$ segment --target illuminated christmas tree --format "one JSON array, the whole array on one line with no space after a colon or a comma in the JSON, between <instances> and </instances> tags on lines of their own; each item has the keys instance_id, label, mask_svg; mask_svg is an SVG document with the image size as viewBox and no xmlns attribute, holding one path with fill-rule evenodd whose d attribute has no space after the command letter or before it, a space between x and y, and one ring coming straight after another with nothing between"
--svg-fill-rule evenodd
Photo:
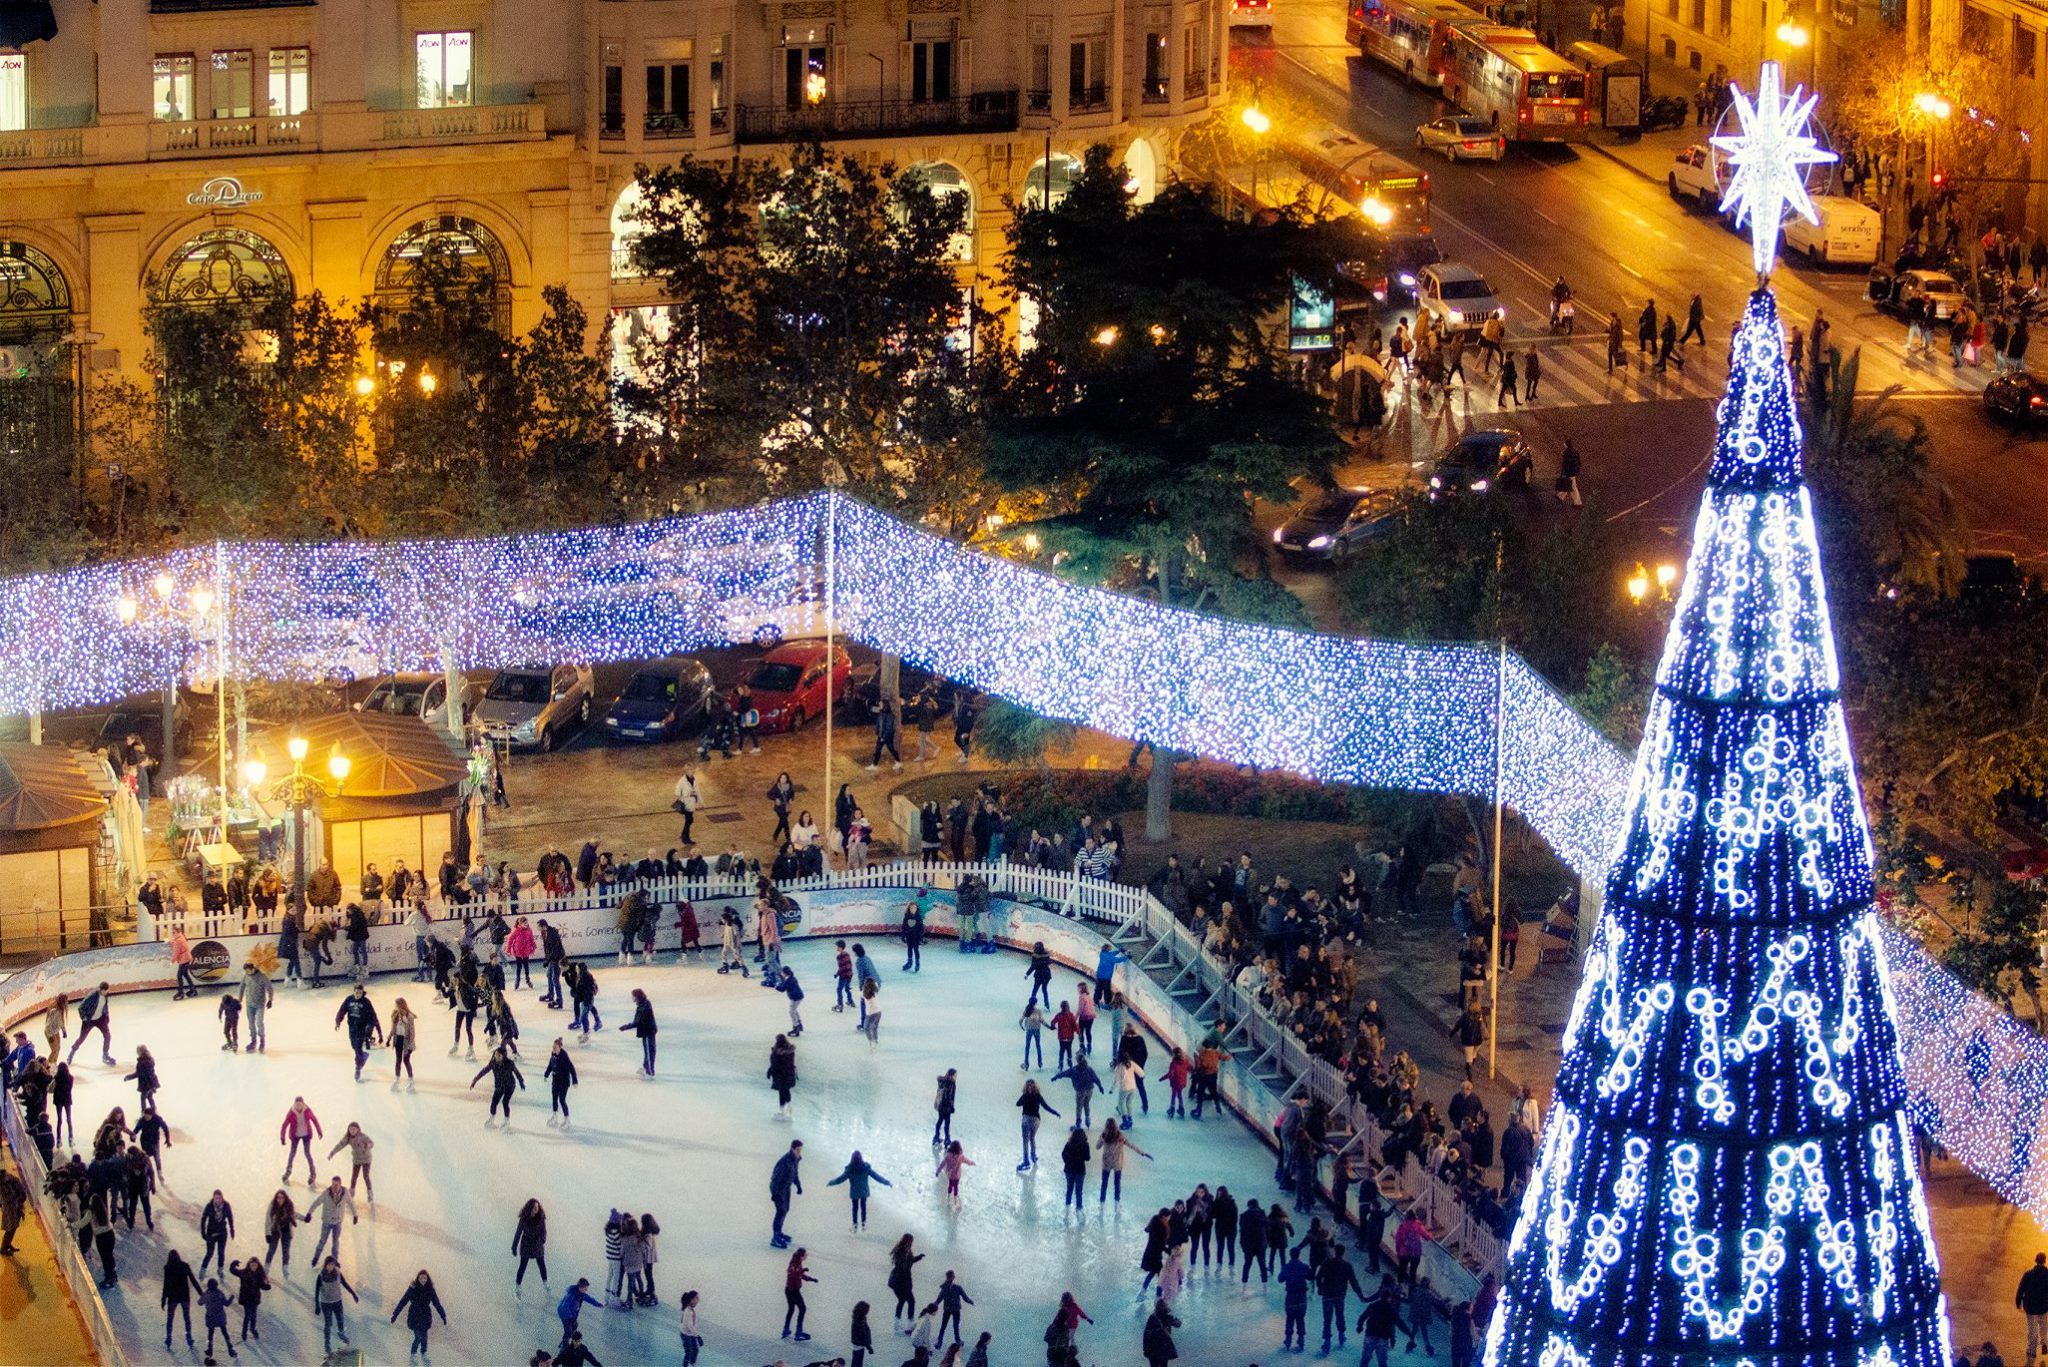
<instances>
[{"instance_id":1,"label":"illuminated christmas tree","mask_svg":"<svg viewBox=\"0 0 2048 1367\"><path fill-rule=\"evenodd\" d=\"M1630 789L1627 824L1569 1023L1553 1109L1510 1249L1504 1293L1485 1340L1488 1367L1609 1367L1613 1364L1868 1367L1948 1367L1947 1313L1909 1124L1884 952L1877 933L1868 832L1853 764L1776 297L1760 282L1735 336L1713 460ZM1783 206L1807 212L1802 167L1827 157L1801 132L1812 101L1780 97L1776 67L1765 63L1756 104L1738 98L1745 133L1722 144L1737 169L1726 202L1750 217L1760 278L1768 275Z\"/></svg>"}]
</instances>

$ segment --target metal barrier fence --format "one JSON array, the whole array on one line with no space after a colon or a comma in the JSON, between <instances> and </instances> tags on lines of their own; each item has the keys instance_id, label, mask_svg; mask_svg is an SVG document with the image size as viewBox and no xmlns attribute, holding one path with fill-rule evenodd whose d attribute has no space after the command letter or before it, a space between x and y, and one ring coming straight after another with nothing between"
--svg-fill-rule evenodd
<instances>
[{"instance_id":1,"label":"metal barrier fence","mask_svg":"<svg viewBox=\"0 0 2048 1367\"><path fill-rule=\"evenodd\" d=\"M47 1169L40 1152L26 1134L25 1121L15 1097L9 1092L0 1103L0 1129L17 1161L33 1213L42 1222L55 1256L57 1267L104 1367L125 1367L128 1360L99 1291L99 1286L72 1229L65 1227L57 1202L47 1192ZM25 1353L27 1345L16 1345L25 1351L19 1361L34 1360Z\"/></svg>"}]
</instances>

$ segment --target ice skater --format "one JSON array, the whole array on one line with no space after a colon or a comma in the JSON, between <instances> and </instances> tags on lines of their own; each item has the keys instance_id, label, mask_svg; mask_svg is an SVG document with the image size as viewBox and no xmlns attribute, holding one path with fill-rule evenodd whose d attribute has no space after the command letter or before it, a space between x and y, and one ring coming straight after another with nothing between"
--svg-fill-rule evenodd
<instances>
[{"instance_id":1,"label":"ice skater","mask_svg":"<svg viewBox=\"0 0 2048 1367\"><path fill-rule=\"evenodd\" d=\"M1153 1156L1135 1144L1121 1128L1115 1118L1105 1119L1105 1125L1096 1146L1101 1151L1101 1169L1098 1205L1108 1199L1113 1182L1116 1202L1120 1204L1121 1182L1126 1160L1126 1151L1135 1152L1150 1161Z\"/></svg>"},{"instance_id":2,"label":"ice skater","mask_svg":"<svg viewBox=\"0 0 2048 1367\"><path fill-rule=\"evenodd\" d=\"M324 1137L324 1130L317 1116L307 1104L302 1096L296 1096L285 1114L280 1129L280 1143L288 1144L288 1162L281 1181L290 1181L297 1154L303 1148L308 1166L307 1182L309 1186L316 1185L317 1179L312 1143L315 1136Z\"/></svg>"},{"instance_id":3,"label":"ice skater","mask_svg":"<svg viewBox=\"0 0 2048 1367\"><path fill-rule=\"evenodd\" d=\"M855 1150L841 1173L829 1181L827 1185L847 1185L851 1206L851 1227L853 1232L858 1232L867 1225L867 1211L871 1182L878 1182L885 1187L893 1185L866 1161L859 1150Z\"/></svg>"},{"instance_id":4,"label":"ice skater","mask_svg":"<svg viewBox=\"0 0 2048 1367\"><path fill-rule=\"evenodd\" d=\"M1017 1172L1027 1172L1035 1168L1037 1161L1037 1135L1042 1115L1049 1114L1057 1117L1061 1114L1045 1100L1035 1079L1027 1079L1016 1105L1021 1110L1021 1154Z\"/></svg>"},{"instance_id":5,"label":"ice skater","mask_svg":"<svg viewBox=\"0 0 2048 1367\"><path fill-rule=\"evenodd\" d=\"M301 1218L302 1223L312 1223L316 1217L320 1220L320 1229L314 1252L308 1263L313 1266L320 1266L322 1251L331 1244L334 1254L338 1257L342 1215L346 1210L351 1225L359 1223L352 1196L337 1173L330 1179L330 1183L313 1200L311 1207Z\"/></svg>"},{"instance_id":6,"label":"ice skater","mask_svg":"<svg viewBox=\"0 0 2048 1367\"><path fill-rule=\"evenodd\" d=\"M192 1333L190 1307L195 1275L176 1250L172 1249L167 1254L163 1272L159 1305L165 1312L164 1344L167 1351L172 1347L173 1324L179 1313L183 1313L185 1342L189 1350L196 1347Z\"/></svg>"},{"instance_id":7,"label":"ice skater","mask_svg":"<svg viewBox=\"0 0 2048 1367\"><path fill-rule=\"evenodd\" d=\"M717 973L727 974L737 969L743 978L750 977L750 971L746 963L742 943L743 925L737 913L729 907L720 915L721 950Z\"/></svg>"},{"instance_id":8,"label":"ice skater","mask_svg":"<svg viewBox=\"0 0 2048 1367\"><path fill-rule=\"evenodd\" d=\"M224 1042L221 1047L221 1051L238 1052L240 1048L239 1029L243 1007L239 995L234 991L224 991L218 1000L217 1015L222 1024Z\"/></svg>"},{"instance_id":9,"label":"ice skater","mask_svg":"<svg viewBox=\"0 0 2048 1367\"><path fill-rule=\"evenodd\" d=\"M630 1021L618 1028L622 1031L632 1031L640 1041L643 1055L641 1074L649 1079L654 1076L656 1054L657 1024L651 1003L642 989L634 988L631 993L633 1004L633 1014Z\"/></svg>"},{"instance_id":10,"label":"ice skater","mask_svg":"<svg viewBox=\"0 0 2048 1367\"><path fill-rule=\"evenodd\" d=\"M950 1068L937 1077L934 1103L935 1123L931 1144L934 1149L939 1149L952 1139L951 1126L957 1103L957 1068Z\"/></svg>"},{"instance_id":11,"label":"ice skater","mask_svg":"<svg viewBox=\"0 0 2048 1367\"><path fill-rule=\"evenodd\" d=\"M699 1331L697 1309L700 1296L698 1291L691 1289L683 1294L680 1304L680 1334L684 1352L684 1367L695 1367L704 1341Z\"/></svg>"},{"instance_id":12,"label":"ice skater","mask_svg":"<svg viewBox=\"0 0 2048 1367\"><path fill-rule=\"evenodd\" d=\"M1079 1029L1079 1020L1067 1001L1063 999L1050 1023L1056 1037L1057 1047L1056 1067L1062 1069L1069 1067L1074 1059L1074 1048Z\"/></svg>"},{"instance_id":13,"label":"ice skater","mask_svg":"<svg viewBox=\"0 0 2048 1367\"><path fill-rule=\"evenodd\" d=\"M237 1302L241 1311L240 1342L247 1342L252 1336L261 1341L256 1318L263 1293L272 1288L265 1266L252 1257L229 1265L229 1273L237 1282Z\"/></svg>"},{"instance_id":14,"label":"ice skater","mask_svg":"<svg viewBox=\"0 0 2048 1367\"><path fill-rule=\"evenodd\" d=\"M802 1290L805 1283L817 1284L818 1279L810 1275L807 1269L808 1250L799 1247L793 1253L786 1267L784 1293L786 1307L782 1335L784 1339L793 1338L798 1341L808 1341L811 1337L804 1329L807 1307ZM795 1328L794 1336L791 1329L792 1316Z\"/></svg>"},{"instance_id":15,"label":"ice skater","mask_svg":"<svg viewBox=\"0 0 2048 1367\"><path fill-rule=\"evenodd\" d=\"M1042 1001L1049 1010L1051 1003L1050 986L1053 974L1053 962L1044 941L1036 941L1024 973L1031 983L1031 993L1027 1000L1027 1005Z\"/></svg>"},{"instance_id":16,"label":"ice skater","mask_svg":"<svg viewBox=\"0 0 2048 1367\"><path fill-rule=\"evenodd\" d=\"M371 1165L374 1142L357 1122L349 1122L344 1135L330 1151L329 1158L335 1157L344 1147L350 1151L351 1163L349 1194L353 1197L358 1177L362 1180L368 1205L374 1209L374 1189L371 1179Z\"/></svg>"},{"instance_id":17,"label":"ice skater","mask_svg":"<svg viewBox=\"0 0 2048 1367\"><path fill-rule=\"evenodd\" d=\"M80 1001L78 1006L79 1030L65 1059L66 1064L74 1059L79 1049L90 1035L97 1031L102 1039L103 1064L115 1067L115 1060L111 1050L110 1017L110 988L108 982L102 981Z\"/></svg>"},{"instance_id":18,"label":"ice skater","mask_svg":"<svg viewBox=\"0 0 2048 1367\"><path fill-rule=\"evenodd\" d=\"M1051 1081L1069 1080L1074 1087L1075 1124L1085 1127L1092 1123L1090 1112L1093 1095L1102 1089L1102 1081L1085 1056L1067 1068L1055 1073Z\"/></svg>"},{"instance_id":19,"label":"ice skater","mask_svg":"<svg viewBox=\"0 0 2048 1367\"><path fill-rule=\"evenodd\" d=\"M562 1325L561 1343L564 1349L580 1333L580 1315L585 1305L600 1309L604 1309L604 1303L590 1293L590 1283L588 1278L581 1278L567 1290L556 1307L556 1313Z\"/></svg>"},{"instance_id":20,"label":"ice skater","mask_svg":"<svg viewBox=\"0 0 2048 1367\"><path fill-rule=\"evenodd\" d=\"M861 1000L862 1008L861 1023L857 1028L865 1034L872 1049L878 1046L882 1014L879 1002L880 983L877 979L869 979L861 985Z\"/></svg>"},{"instance_id":21,"label":"ice skater","mask_svg":"<svg viewBox=\"0 0 2048 1367\"><path fill-rule=\"evenodd\" d=\"M538 1198L529 1198L517 1216L511 1250L519 1259L515 1275L515 1298L519 1295L528 1263L536 1264L543 1289L547 1286L548 1277L545 1258L547 1227L545 1210Z\"/></svg>"},{"instance_id":22,"label":"ice skater","mask_svg":"<svg viewBox=\"0 0 2048 1367\"><path fill-rule=\"evenodd\" d=\"M778 1099L778 1118L789 1118L794 1086L797 1082L796 1048L786 1035L778 1034L771 1048L766 1076Z\"/></svg>"},{"instance_id":23,"label":"ice skater","mask_svg":"<svg viewBox=\"0 0 2048 1367\"><path fill-rule=\"evenodd\" d=\"M514 1085L521 1091L525 1087L523 1076L501 1045L494 1050L485 1064L473 1078L469 1088L473 1090L477 1082L486 1076L493 1077L493 1086L486 1126L491 1126L499 1108L503 1107L506 1127L510 1125Z\"/></svg>"},{"instance_id":24,"label":"ice skater","mask_svg":"<svg viewBox=\"0 0 2048 1367\"><path fill-rule=\"evenodd\" d=\"M316 1279L314 1300L322 1321L323 1352L332 1352L332 1336L338 1334L344 1346L350 1342L345 1327L344 1304L341 1297L345 1292L350 1299L360 1302L360 1297L341 1271L337 1259L330 1257L322 1266Z\"/></svg>"},{"instance_id":25,"label":"ice skater","mask_svg":"<svg viewBox=\"0 0 2048 1367\"><path fill-rule=\"evenodd\" d=\"M266 1208L264 1220L266 1251L263 1267L267 1270L273 1258L282 1252L282 1274L288 1278L290 1274L292 1237L300 1220L293 1201L287 1190L279 1189Z\"/></svg>"},{"instance_id":26,"label":"ice skater","mask_svg":"<svg viewBox=\"0 0 2048 1367\"><path fill-rule=\"evenodd\" d=\"M403 997L396 999L386 1037L394 1052L394 1068L391 1089L396 1092L401 1075L405 1078L408 1090L412 1090L415 1082L412 1061L418 1038L418 1018Z\"/></svg>"},{"instance_id":27,"label":"ice skater","mask_svg":"<svg viewBox=\"0 0 2048 1367\"><path fill-rule=\"evenodd\" d=\"M200 1214L198 1225L203 1244L203 1255L198 1275L204 1275L209 1265L217 1262L218 1269L225 1272L227 1243L234 1235L234 1217L232 1207L220 1189L215 1189Z\"/></svg>"},{"instance_id":28,"label":"ice skater","mask_svg":"<svg viewBox=\"0 0 2048 1367\"><path fill-rule=\"evenodd\" d=\"M214 1339L217 1332L231 1359L238 1358L238 1353L228 1327L227 1311L232 1299L222 1290L218 1279L208 1279L200 1298L206 1335L205 1362L212 1365L215 1361Z\"/></svg>"},{"instance_id":29,"label":"ice skater","mask_svg":"<svg viewBox=\"0 0 2048 1367\"><path fill-rule=\"evenodd\" d=\"M408 1328L412 1335L408 1362L416 1356L423 1362L430 1363L428 1352L429 1333L435 1314L439 1314L443 1325L447 1325L447 1317L430 1275L423 1267L393 1306L389 1321L395 1323L401 1313L405 1313Z\"/></svg>"},{"instance_id":30,"label":"ice skater","mask_svg":"<svg viewBox=\"0 0 2048 1367\"><path fill-rule=\"evenodd\" d=\"M793 1195L802 1193L800 1171L803 1149L802 1142L793 1140L788 1150L778 1159L771 1172L769 1191L774 1212L772 1226L771 1245L776 1248L787 1248L792 1242L782 1229L789 1212Z\"/></svg>"},{"instance_id":31,"label":"ice skater","mask_svg":"<svg viewBox=\"0 0 2048 1367\"><path fill-rule=\"evenodd\" d=\"M799 1008L805 996L794 968L785 966L780 974L780 989L787 998L791 1025L789 1034L793 1038L803 1033L803 1024Z\"/></svg>"},{"instance_id":32,"label":"ice skater","mask_svg":"<svg viewBox=\"0 0 2048 1367\"><path fill-rule=\"evenodd\" d=\"M852 958L848 950L846 940L835 941L835 996L832 1010L835 1014L843 1012L847 1006L854 1005L856 1000L853 984L854 971Z\"/></svg>"},{"instance_id":33,"label":"ice skater","mask_svg":"<svg viewBox=\"0 0 2048 1367\"><path fill-rule=\"evenodd\" d=\"M1035 1049L1038 1067L1043 1068L1042 1033L1048 1022L1043 1010L1034 998L1028 1002L1019 1020L1019 1026L1024 1034L1023 1060L1019 1070L1029 1071L1032 1066L1032 1059Z\"/></svg>"},{"instance_id":34,"label":"ice skater","mask_svg":"<svg viewBox=\"0 0 2048 1367\"><path fill-rule=\"evenodd\" d=\"M890 1268L887 1285L897 1300L892 1315L892 1329L899 1333L910 1333L910 1325L903 1323L906 1319L914 1321L917 1311L914 1283L914 1266L926 1256L914 1251L914 1235L906 1232L892 1247L889 1254Z\"/></svg>"},{"instance_id":35,"label":"ice skater","mask_svg":"<svg viewBox=\"0 0 2048 1367\"><path fill-rule=\"evenodd\" d=\"M551 1107L548 1123L552 1127L558 1124L565 1129L570 1126L570 1112L567 1102L569 1090L579 1082L577 1071L562 1038L556 1037L542 1075L550 1082ZM560 1120L555 1119L558 1111Z\"/></svg>"},{"instance_id":36,"label":"ice skater","mask_svg":"<svg viewBox=\"0 0 2048 1367\"><path fill-rule=\"evenodd\" d=\"M516 1057L519 1053L517 1042L519 1035L519 1030L508 999L501 989L491 988L488 995L487 1018L487 1038L495 1038L498 1047Z\"/></svg>"},{"instance_id":37,"label":"ice skater","mask_svg":"<svg viewBox=\"0 0 2048 1367\"><path fill-rule=\"evenodd\" d=\"M451 982L452 1002L454 1009L454 1031L448 1055L452 1056L466 1044L468 1059L475 1059L474 1028L475 1018L482 1004L481 992L472 978L458 974Z\"/></svg>"},{"instance_id":38,"label":"ice skater","mask_svg":"<svg viewBox=\"0 0 2048 1367\"><path fill-rule=\"evenodd\" d=\"M146 1114L153 1109L154 1096L160 1088L160 1082L154 1057L146 1045L137 1045L135 1070L123 1076L123 1080L136 1082L140 1099L139 1114Z\"/></svg>"},{"instance_id":39,"label":"ice skater","mask_svg":"<svg viewBox=\"0 0 2048 1367\"><path fill-rule=\"evenodd\" d=\"M935 1176L943 1174L946 1179L946 1194L952 1210L958 1212L961 1207L960 1185L963 1167L975 1165L974 1160L966 1156L961 1141L950 1140L935 1169Z\"/></svg>"},{"instance_id":40,"label":"ice skater","mask_svg":"<svg viewBox=\"0 0 2048 1367\"><path fill-rule=\"evenodd\" d=\"M359 981L343 999L335 1015L334 1028L339 1030L346 1021L351 1048L354 1056L354 1080L360 1082L372 1043L381 1042L383 1035L382 1024L375 1007L368 997L366 986Z\"/></svg>"},{"instance_id":41,"label":"ice skater","mask_svg":"<svg viewBox=\"0 0 2048 1367\"><path fill-rule=\"evenodd\" d=\"M938 1330L933 1347L942 1346L949 1324L957 1347L962 1341L961 1324L961 1306L975 1304L958 1279L955 1270L948 1269L939 1288L935 1293L935 1300L940 1310Z\"/></svg>"},{"instance_id":42,"label":"ice skater","mask_svg":"<svg viewBox=\"0 0 2048 1367\"><path fill-rule=\"evenodd\" d=\"M599 987L593 972L585 965L573 963L569 966L568 975L573 1010L572 1028L581 1031L581 1043L588 1044L590 1030L601 1030L604 1025L596 1004Z\"/></svg>"}]
</instances>

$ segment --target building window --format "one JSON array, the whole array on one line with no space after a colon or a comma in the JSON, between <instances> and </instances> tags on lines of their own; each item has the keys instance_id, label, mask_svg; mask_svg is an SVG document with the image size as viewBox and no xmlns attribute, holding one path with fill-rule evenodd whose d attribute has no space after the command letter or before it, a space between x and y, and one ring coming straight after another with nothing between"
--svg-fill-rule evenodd
<instances>
[{"instance_id":1,"label":"building window","mask_svg":"<svg viewBox=\"0 0 2048 1367\"><path fill-rule=\"evenodd\" d=\"M784 102L787 109L815 106L823 103L829 93L828 48L822 45L792 45L784 47Z\"/></svg>"},{"instance_id":2,"label":"building window","mask_svg":"<svg viewBox=\"0 0 2048 1367\"><path fill-rule=\"evenodd\" d=\"M310 110L310 51L303 47L271 49L268 53L268 113L273 116L299 116Z\"/></svg>"},{"instance_id":3,"label":"building window","mask_svg":"<svg viewBox=\"0 0 2048 1367\"><path fill-rule=\"evenodd\" d=\"M927 161L914 164L902 175L906 186L921 189L941 204L956 199L962 211L961 228L949 241L946 259L952 262L967 262L973 259L976 221L975 202L971 184L962 171L947 162Z\"/></svg>"},{"instance_id":4,"label":"building window","mask_svg":"<svg viewBox=\"0 0 2048 1367\"><path fill-rule=\"evenodd\" d=\"M473 62L474 36L473 31L422 32L415 35L417 107L430 108L469 106L475 103Z\"/></svg>"},{"instance_id":5,"label":"building window","mask_svg":"<svg viewBox=\"0 0 2048 1367\"><path fill-rule=\"evenodd\" d=\"M708 99L710 126L713 131L723 131L727 125L726 54L727 38L721 34L712 40L708 69Z\"/></svg>"},{"instance_id":6,"label":"building window","mask_svg":"<svg viewBox=\"0 0 2048 1367\"><path fill-rule=\"evenodd\" d=\"M949 101L953 95L953 73L954 43L949 39L916 42L912 44L911 101L916 103Z\"/></svg>"},{"instance_id":7,"label":"building window","mask_svg":"<svg viewBox=\"0 0 2048 1367\"><path fill-rule=\"evenodd\" d=\"M432 315L445 327L460 312L503 333L509 333L512 283L508 257L495 235L474 220L449 214L415 224L392 243L379 264L376 280L376 306L386 328L408 326L412 318Z\"/></svg>"},{"instance_id":8,"label":"building window","mask_svg":"<svg viewBox=\"0 0 2048 1367\"><path fill-rule=\"evenodd\" d=\"M1107 38L1102 35L1074 39L1070 44L1069 61L1069 107L1078 110L1098 109L1108 104L1108 93L1106 79L1107 57Z\"/></svg>"},{"instance_id":9,"label":"building window","mask_svg":"<svg viewBox=\"0 0 2048 1367\"><path fill-rule=\"evenodd\" d=\"M251 117L253 110L253 51L243 50L217 50L211 53L210 70L210 95L213 119L238 119Z\"/></svg>"},{"instance_id":10,"label":"building window","mask_svg":"<svg viewBox=\"0 0 2048 1367\"><path fill-rule=\"evenodd\" d=\"M2036 72L2036 34L2016 16L2012 21L2011 47L2013 62L2013 74L2016 79L2032 79Z\"/></svg>"},{"instance_id":11,"label":"building window","mask_svg":"<svg viewBox=\"0 0 2048 1367\"><path fill-rule=\"evenodd\" d=\"M153 99L154 117L159 121L182 122L194 119L194 83L195 59L192 53L156 55L153 65Z\"/></svg>"},{"instance_id":12,"label":"building window","mask_svg":"<svg viewBox=\"0 0 2048 1367\"><path fill-rule=\"evenodd\" d=\"M1193 19L1183 26L1183 95L1198 96L1207 94L1209 69L1207 33L1208 21L1207 6L1197 6Z\"/></svg>"},{"instance_id":13,"label":"building window","mask_svg":"<svg viewBox=\"0 0 2048 1367\"><path fill-rule=\"evenodd\" d=\"M70 298L67 281L53 261L38 249L12 240L0 241L0 345L12 346L36 342L54 342L70 331ZM22 53L0 54L0 74L9 70L9 62L20 62Z\"/></svg>"},{"instance_id":14,"label":"building window","mask_svg":"<svg viewBox=\"0 0 2048 1367\"><path fill-rule=\"evenodd\" d=\"M1044 157L1035 162L1026 179L1023 203L1028 210L1058 206L1084 173L1082 163L1072 155L1055 153L1048 162Z\"/></svg>"},{"instance_id":15,"label":"building window","mask_svg":"<svg viewBox=\"0 0 2048 1367\"><path fill-rule=\"evenodd\" d=\"M1144 58L1142 96L1148 102L1164 102L1168 97L1167 39L1165 33L1149 32L1144 35Z\"/></svg>"},{"instance_id":16,"label":"building window","mask_svg":"<svg viewBox=\"0 0 2048 1367\"><path fill-rule=\"evenodd\" d=\"M275 247L263 238L242 228L219 228L202 232L175 251L151 285L150 302L154 305L259 307L293 297L292 277Z\"/></svg>"},{"instance_id":17,"label":"building window","mask_svg":"<svg viewBox=\"0 0 2048 1367\"><path fill-rule=\"evenodd\" d=\"M1050 72L1050 43L1035 42L1030 45L1030 85L1028 93L1028 106L1033 110L1042 111L1050 109L1052 80Z\"/></svg>"},{"instance_id":18,"label":"building window","mask_svg":"<svg viewBox=\"0 0 2048 1367\"><path fill-rule=\"evenodd\" d=\"M1723 37L1727 37L1732 31L1733 0L1720 0L1719 7L1718 34Z\"/></svg>"},{"instance_id":19,"label":"building window","mask_svg":"<svg viewBox=\"0 0 2048 1367\"><path fill-rule=\"evenodd\" d=\"M608 64L602 68L602 110L601 135L610 139L623 136L625 118L623 102L624 75L622 65Z\"/></svg>"},{"instance_id":20,"label":"building window","mask_svg":"<svg viewBox=\"0 0 2048 1367\"><path fill-rule=\"evenodd\" d=\"M25 54L18 52L0 52L0 132L23 131L26 127L27 83L27 60Z\"/></svg>"},{"instance_id":21,"label":"building window","mask_svg":"<svg viewBox=\"0 0 2048 1367\"><path fill-rule=\"evenodd\" d=\"M649 64L646 68L646 130L649 134L670 135L688 133L691 127L691 66L687 61Z\"/></svg>"}]
</instances>

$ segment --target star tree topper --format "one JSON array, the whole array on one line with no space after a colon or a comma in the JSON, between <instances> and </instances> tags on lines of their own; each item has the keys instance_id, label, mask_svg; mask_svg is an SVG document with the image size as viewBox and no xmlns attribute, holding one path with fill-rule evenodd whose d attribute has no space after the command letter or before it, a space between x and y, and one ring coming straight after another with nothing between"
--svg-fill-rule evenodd
<instances>
[{"instance_id":1,"label":"star tree topper","mask_svg":"<svg viewBox=\"0 0 2048 1367\"><path fill-rule=\"evenodd\" d=\"M1738 136L1713 136L1710 141L1735 169L1722 198L1722 207L1733 212L1738 226L1747 218L1752 240L1753 261L1760 278L1769 276L1775 259L1781 224L1787 206L1816 224L1819 217L1805 186L1805 168L1837 160L1805 131L1819 96L1796 87L1789 96L1783 94L1779 63L1770 60L1761 64L1757 95L1753 103L1739 88L1730 87L1742 133Z\"/></svg>"}]
</instances>

